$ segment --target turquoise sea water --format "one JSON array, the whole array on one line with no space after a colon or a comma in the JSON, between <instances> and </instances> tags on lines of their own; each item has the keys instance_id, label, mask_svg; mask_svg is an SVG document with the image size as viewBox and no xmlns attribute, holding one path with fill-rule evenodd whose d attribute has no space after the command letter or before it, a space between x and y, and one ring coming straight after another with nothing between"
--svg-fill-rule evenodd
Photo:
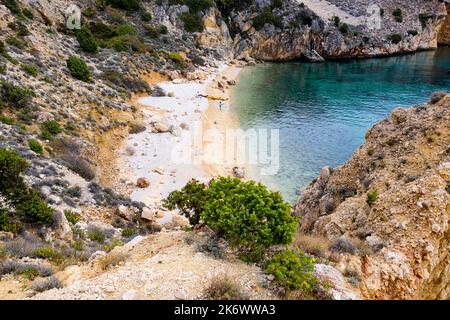
<instances>
[{"instance_id":1,"label":"turquoise sea water","mask_svg":"<svg viewBox=\"0 0 450 320\"><path fill-rule=\"evenodd\" d=\"M450 90L450 48L441 48L436 51L419 52L415 54L376 59L339 61L316 64L299 62L285 63L271 63L245 68L240 74L238 84L233 90L231 103L243 129L255 128L280 129L280 168L277 174L272 176L258 176L258 170L253 170L252 175L272 187L281 191L287 200L294 201L299 191L318 175L322 167L328 165L334 167L345 162L364 141L365 132L374 124L388 115L395 107L409 107L427 101L432 92L438 90Z\"/></svg>"}]
</instances>

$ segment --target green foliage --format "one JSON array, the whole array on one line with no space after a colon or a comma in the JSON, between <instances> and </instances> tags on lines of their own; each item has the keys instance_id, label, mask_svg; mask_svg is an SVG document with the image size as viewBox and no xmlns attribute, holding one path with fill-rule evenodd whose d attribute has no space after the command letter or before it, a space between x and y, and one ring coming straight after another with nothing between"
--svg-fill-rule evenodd
<instances>
[{"instance_id":1,"label":"green foliage","mask_svg":"<svg viewBox=\"0 0 450 320\"><path fill-rule=\"evenodd\" d=\"M12 118L6 116L0 115L0 122L7 125L13 125L15 124L15 120Z\"/></svg>"},{"instance_id":2,"label":"green foliage","mask_svg":"<svg viewBox=\"0 0 450 320\"><path fill-rule=\"evenodd\" d=\"M368 192L367 195L367 200L366 200L370 207L371 206L376 202L376 201L378 197L378 195L377 191L371 191L373 192Z\"/></svg>"},{"instance_id":3,"label":"green foliage","mask_svg":"<svg viewBox=\"0 0 450 320\"><path fill-rule=\"evenodd\" d=\"M91 81L91 74L85 62L85 61L80 58L75 56L72 56L67 59L66 63L69 70L72 76L77 79L82 81L87 82Z\"/></svg>"},{"instance_id":4,"label":"green foliage","mask_svg":"<svg viewBox=\"0 0 450 320\"><path fill-rule=\"evenodd\" d=\"M300 290L307 294L311 293L318 285L318 279L313 275L315 261L314 258L309 257L300 251L285 251L276 255L265 264L265 271L270 274L274 275L277 282L288 290Z\"/></svg>"},{"instance_id":5,"label":"green foliage","mask_svg":"<svg viewBox=\"0 0 450 320\"><path fill-rule=\"evenodd\" d=\"M48 207L46 203L42 200L36 192L30 190L24 200L16 205L16 208L26 221L33 222L40 224L49 223L53 221L54 209Z\"/></svg>"},{"instance_id":6,"label":"green foliage","mask_svg":"<svg viewBox=\"0 0 450 320\"><path fill-rule=\"evenodd\" d=\"M335 27L339 27L341 22L340 18L337 16L333 16L332 19L333 24L334 22Z\"/></svg>"},{"instance_id":7,"label":"green foliage","mask_svg":"<svg viewBox=\"0 0 450 320\"><path fill-rule=\"evenodd\" d=\"M38 141L34 139L30 139L28 142L29 147L30 149L38 154L42 154L43 152L43 148L39 141Z\"/></svg>"},{"instance_id":8,"label":"green foliage","mask_svg":"<svg viewBox=\"0 0 450 320\"><path fill-rule=\"evenodd\" d=\"M61 263L64 257L63 257L62 253L57 250L53 248L48 246L49 247L40 247L35 250L35 255L39 258L46 259L53 262L57 263Z\"/></svg>"},{"instance_id":9,"label":"green foliage","mask_svg":"<svg viewBox=\"0 0 450 320\"><path fill-rule=\"evenodd\" d=\"M198 17L197 13L188 12L184 12L179 15L179 16L181 20L182 20L184 25L184 29L188 32L202 32L203 30L203 26L201 22L201 19Z\"/></svg>"},{"instance_id":10,"label":"green foliage","mask_svg":"<svg viewBox=\"0 0 450 320\"><path fill-rule=\"evenodd\" d=\"M396 44L400 43L402 40L402 36L399 34L393 34L389 36L388 39L389 40L393 43Z\"/></svg>"},{"instance_id":11,"label":"green foliage","mask_svg":"<svg viewBox=\"0 0 450 320\"><path fill-rule=\"evenodd\" d=\"M339 28L340 32L343 34L347 34L349 30L349 26L345 23L344 23L340 25Z\"/></svg>"},{"instance_id":12,"label":"green foliage","mask_svg":"<svg viewBox=\"0 0 450 320\"><path fill-rule=\"evenodd\" d=\"M77 30L75 34L78 42L79 42L80 46L84 51L88 53L95 54L98 52L98 45L96 41L89 28L85 27L80 28L82 29Z\"/></svg>"},{"instance_id":13,"label":"green foliage","mask_svg":"<svg viewBox=\"0 0 450 320\"><path fill-rule=\"evenodd\" d=\"M284 202L280 193L270 191L264 186L253 181L243 182L236 178L224 178L223 177L211 181L207 193L208 201L205 206L205 210L201 216L202 220L212 229L229 239L232 244L253 249L263 248L276 244L287 244L291 242L297 226L297 219L292 216L290 212L290 205Z\"/></svg>"},{"instance_id":14,"label":"green foliage","mask_svg":"<svg viewBox=\"0 0 450 320\"><path fill-rule=\"evenodd\" d=\"M269 8L271 7L265 7L258 16L254 18L253 23L253 27L257 30L259 30L263 28L266 23L271 24L281 29L283 28L282 21L280 17L273 14L271 9Z\"/></svg>"},{"instance_id":15,"label":"green foliage","mask_svg":"<svg viewBox=\"0 0 450 320\"><path fill-rule=\"evenodd\" d=\"M138 0L106 0L106 2L110 5L115 8L122 9L128 11L135 11L139 10L140 6L140 1Z\"/></svg>"},{"instance_id":16,"label":"green foliage","mask_svg":"<svg viewBox=\"0 0 450 320\"><path fill-rule=\"evenodd\" d=\"M131 227L127 227L122 230L122 236L126 238L128 237L135 236L133 235L137 234L138 230L135 228Z\"/></svg>"},{"instance_id":17,"label":"green foliage","mask_svg":"<svg viewBox=\"0 0 450 320\"><path fill-rule=\"evenodd\" d=\"M394 20L399 23L403 22L403 18L402 11L400 8L398 8L393 11Z\"/></svg>"},{"instance_id":18,"label":"green foliage","mask_svg":"<svg viewBox=\"0 0 450 320\"><path fill-rule=\"evenodd\" d=\"M2 0L3 5L5 5L13 14L17 15L21 15L22 13L21 9L16 0Z\"/></svg>"},{"instance_id":19,"label":"green foliage","mask_svg":"<svg viewBox=\"0 0 450 320\"><path fill-rule=\"evenodd\" d=\"M6 66L2 64L0 64L0 74L4 74L6 71Z\"/></svg>"},{"instance_id":20,"label":"green foliage","mask_svg":"<svg viewBox=\"0 0 450 320\"><path fill-rule=\"evenodd\" d=\"M407 31L408 35L414 36L413 37L418 35L418 31L416 30L409 30Z\"/></svg>"},{"instance_id":21,"label":"green foliage","mask_svg":"<svg viewBox=\"0 0 450 320\"><path fill-rule=\"evenodd\" d=\"M81 216L77 213L74 212L70 210L64 210L64 214L69 223L76 224L81 218Z\"/></svg>"},{"instance_id":22,"label":"green foliage","mask_svg":"<svg viewBox=\"0 0 450 320\"><path fill-rule=\"evenodd\" d=\"M22 87L13 85L5 81L1 81L0 95L3 101L8 105L12 107L19 108L23 108L29 105L34 94L33 90L26 89Z\"/></svg>"},{"instance_id":23,"label":"green foliage","mask_svg":"<svg viewBox=\"0 0 450 320\"><path fill-rule=\"evenodd\" d=\"M142 21L144 22L148 22L152 20L152 16L151 13L150 13L146 11L142 11L140 15Z\"/></svg>"},{"instance_id":24,"label":"green foliage","mask_svg":"<svg viewBox=\"0 0 450 320\"><path fill-rule=\"evenodd\" d=\"M55 135L57 135L62 132L62 129L59 123L55 120L48 120L41 124L41 137L46 140L52 140Z\"/></svg>"},{"instance_id":25,"label":"green foliage","mask_svg":"<svg viewBox=\"0 0 450 320\"><path fill-rule=\"evenodd\" d=\"M101 229L95 228L90 228L87 233L87 236L90 240L95 241L100 243L104 243L106 238L105 234L104 233Z\"/></svg>"},{"instance_id":26,"label":"green foliage","mask_svg":"<svg viewBox=\"0 0 450 320\"><path fill-rule=\"evenodd\" d=\"M10 214L8 210L0 207L0 230L5 230L9 223L9 218Z\"/></svg>"},{"instance_id":27,"label":"green foliage","mask_svg":"<svg viewBox=\"0 0 450 320\"><path fill-rule=\"evenodd\" d=\"M21 40L13 36L11 36L5 39L6 43L12 46L16 47L20 49L24 49L25 47L25 43Z\"/></svg>"},{"instance_id":28,"label":"green foliage","mask_svg":"<svg viewBox=\"0 0 450 320\"><path fill-rule=\"evenodd\" d=\"M187 216L192 224L198 223L201 219L212 229L220 235L228 239L232 245L254 251L258 251L275 244L287 244L291 242L297 225L297 219L290 214L290 205L284 201L279 193L270 191L264 186L253 181L245 182L235 178L226 178L222 177L211 181L208 186L192 179L182 190L173 192L164 201L164 205L170 209L179 208L183 214Z\"/></svg>"},{"instance_id":29,"label":"green foliage","mask_svg":"<svg viewBox=\"0 0 450 320\"><path fill-rule=\"evenodd\" d=\"M0 148L0 186L4 185L7 182L12 182L20 180L20 174L26 170L29 165L27 161L22 157L15 152L4 148Z\"/></svg>"},{"instance_id":30,"label":"green foliage","mask_svg":"<svg viewBox=\"0 0 450 320\"><path fill-rule=\"evenodd\" d=\"M199 223L200 219L200 215L204 210L205 205L208 200L206 192L206 185L195 180L191 180L179 191L175 191L171 192L167 198L163 200L163 205L170 210L175 210L173 209L178 208L185 217L188 218L191 225L195 225Z\"/></svg>"},{"instance_id":31,"label":"green foliage","mask_svg":"<svg viewBox=\"0 0 450 320\"><path fill-rule=\"evenodd\" d=\"M32 76L36 77L38 74L38 72L35 66L34 65L26 64L22 64L22 66L21 67L24 72L31 76Z\"/></svg>"}]
</instances>

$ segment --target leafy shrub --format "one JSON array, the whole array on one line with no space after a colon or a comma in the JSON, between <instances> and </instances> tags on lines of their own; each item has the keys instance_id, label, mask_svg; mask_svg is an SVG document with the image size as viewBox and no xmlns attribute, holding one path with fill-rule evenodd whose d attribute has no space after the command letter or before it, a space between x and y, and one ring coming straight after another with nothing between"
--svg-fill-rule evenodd
<instances>
[{"instance_id":1,"label":"leafy shrub","mask_svg":"<svg viewBox=\"0 0 450 320\"><path fill-rule=\"evenodd\" d=\"M147 11L142 11L140 16L142 21L144 22L148 22L151 21L152 17L151 13L150 13Z\"/></svg>"},{"instance_id":2,"label":"leafy shrub","mask_svg":"<svg viewBox=\"0 0 450 320\"><path fill-rule=\"evenodd\" d=\"M196 13L188 12L184 12L179 15L179 16L181 20L182 20L184 25L184 29L188 32L202 32L204 28L202 22L201 24L201 20Z\"/></svg>"},{"instance_id":3,"label":"leafy shrub","mask_svg":"<svg viewBox=\"0 0 450 320\"><path fill-rule=\"evenodd\" d=\"M82 59L75 56L72 56L67 59L67 66L72 76L77 79L82 81L87 82L91 81L91 74L86 64Z\"/></svg>"},{"instance_id":4,"label":"leafy shrub","mask_svg":"<svg viewBox=\"0 0 450 320\"><path fill-rule=\"evenodd\" d=\"M36 77L38 74L38 72L35 66L28 64L23 64L21 67L23 71L29 75Z\"/></svg>"},{"instance_id":5,"label":"leafy shrub","mask_svg":"<svg viewBox=\"0 0 450 320\"><path fill-rule=\"evenodd\" d=\"M28 278L32 279L38 276L47 277L53 274L53 270L51 268L41 265L40 265L18 261L13 261L9 260L0 264L0 275L9 274L9 273L26 275L25 276Z\"/></svg>"},{"instance_id":6,"label":"leafy shrub","mask_svg":"<svg viewBox=\"0 0 450 320\"><path fill-rule=\"evenodd\" d=\"M54 209L50 208L34 191L30 191L25 201L16 205L16 208L26 221L35 222L39 224L50 223L53 221Z\"/></svg>"},{"instance_id":7,"label":"leafy shrub","mask_svg":"<svg viewBox=\"0 0 450 320\"><path fill-rule=\"evenodd\" d=\"M373 192L368 192L367 195L367 200L366 200L369 205L372 206L376 201L378 197L378 195L377 191L371 191Z\"/></svg>"},{"instance_id":8,"label":"leafy shrub","mask_svg":"<svg viewBox=\"0 0 450 320\"><path fill-rule=\"evenodd\" d=\"M101 22L91 22L88 27L92 34L98 39L107 40L105 39L110 39L118 35L114 27L108 25Z\"/></svg>"},{"instance_id":9,"label":"leafy shrub","mask_svg":"<svg viewBox=\"0 0 450 320\"><path fill-rule=\"evenodd\" d=\"M354 254L356 250L355 246L348 240L344 238L338 238L331 243L330 248L331 251L336 252L345 253Z\"/></svg>"},{"instance_id":10,"label":"leafy shrub","mask_svg":"<svg viewBox=\"0 0 450 320\"><path fill-rule=\"evenodd\" d=\"M57 250L51 247L47 246L45 247L41 247L36 249L35 251L35 255L39 258L46 259L53 262L58 263L60 263L63 259L63 255Z\"/></svg>"},{"instance_id":11,"label":"leafy shrub","mask_svg":"<svg viewBox=\"0 0 450 320\"><path fill-rule=\"evenodd\" d=\"M94 37L88 27L83 26L81 29L77 30L75 34L78 42L80 46L85 52L94 54L98 52L98 45Z\"/></svg>"},{"instance_id":12,"label":"leafy shrub","mask_svg":"<svg viewBox=\"0 0 450 320\"><path fill-rule=\"evenodd\" d=\"M100 243L104 243L106 238L105 233L101 229L93 227L91 227L87 232L87 236L90 240L95 241Z\"/></svg>"},{"instance_id":13,"label":"leafy shrub","mask_svg":"<svg viewBox=\"0 0 450 320\"><path fill-rule=\"evenodd\" d=\"M107 0L107 3L113 7L115 8L122 9L128 11L135 11L139 10L140 6L140 1L138 0Z\"/></svg>"},{"instance_id":14,"label":"leafy shrub","mask_svg":"<svg viewBox=\"0 0 450 320\"><path fill-rule=\"evenodd\" d=\"M6 72L6 66L2 64L0 64L0 74L2 74Z\"/></svg>"},{"instance_id":15,"label":"leafy shrub","mask_svg":"<svg viewBox=\"0 0 450 320\"><path fill-rule=\"evenodd\" d=\"M22 13L21 9L16 0L2 0L2 2L13 14L17 15L21 15Z\"/></svg>"},{"instance_id":16,"label":"leafy shrub","mask_svg":"<svg viewBox=\"0 0 450 320\"><path fill-rule=\"evenodd\" d=\"M257 30L259 30L263 28L266 23L271 24L281 29L283 28L281 17L273 15L272 11L271 11L270 7L265 7L258 16L254 18L253 23L253 27Z\"/></svg>"},{"instance_id":17,"label":"leafy shrub","mask_svg":"<svg viewBox=\"0 0 450 320\"><path fill-rule=\"evenodd\" d=\"M402 11L400 8L398 8L393 11L394 20L399 23L403 22L403 18Z\"/></svg>"},{"instance_id":18,"label":"leafy shrub","mask_svg":"<svg viewBox=\"0 0 450 320\"><path fill-rule=\"evenodd\" d=\"M15 120L12 118L1 115L0 116L0 122L7 125L13 125L15 124Z\"/></svg>"},{"instance_id":19,"label":"leafy shrub","mask_svg":"<svg viewBox=\"0 0 450 320\"><path fill-rule=\"evenodd\" d=\"M20 179L20 174L26 170L29 165L27 161L22 157L15 152L4 148L0 148L0 186L8 181L12 182L16 181Z\"/></svg>"},{"instance_id":20,"label":"leafy shrub","mask_svg":"<svg viewBox=\"0 0 450 320\"><path fill-rule=\"evenodd\" d=\"M276 255L266 263L265 268L266 272L273 275L278 283L288 290L300 290L306 293L310 293L317 287L318 283L317 278L313 275L315 261L314 258L309 257L303 253L298 251L285 251Z\"/></svg>"},{"instance_id":21,"label":"leafy shrub","mask_svg":"<svg viewBox=\"0 0 450 320\"><path fill-rule=\"evenodd\" d=\"M163 200L163 203L168 209L173 210L177 207L185 217L188 218L191 225L195 225L199 223L200 219L200 214L205 210L204 206L205 206L208 199L206 192L206 185L195 180L192 180L187 183L183 189L179 191L175 191L171 192L167 198Z\"/></svg>"},{"instance_id":22,"label":"leafy shrub","mask_svg":"<svg viewBox=\"0 0 450 320\"><path fill-rule=\"evenodd\" d=\"M209 285L204 289L203 295L205 299L216 300L245 300L249 298L243 293L240 285L234 280L227 276L221 276L213 278Z\"/></svg>"},{"instance_id":23,"label":"leafy shrub","mask_svg":"<svg viewBox=\"0 0 450 320\"><path fill-rule=\"evenodd\" d=\"M41 137L46 140L52 140L55 135L57 135L62 132L62 129L59 123L55 120L48 120L41 124Z\"/></svg>"},{"instance_id":24,"label":"leafy shrub","mask_svg":"<svg viewBox=\"0 0 450 320\"><path fill-rule=\"evenodd\" d=\"M34 139L30 139L28 142L29 147L30 149L38 154L42 154L43 152L43 148L39 141L38 141Z\"/></svg>"},{"instance_id":25,"label":"leafy shrub","mask_svg":"<svg viewBox=\"0 0 450 320\"><path fill-rule=\"evenodd\" d=\"M276 244L290 244L297 225L297 219L290 214L290 205L284 201L279 193L270 191L264 186L253 181L244 182L236 178L227 178L221 177L217 179L211 180L208 187L194 180L189 182L181 191L172 192L163 203L169 208L179 208L193 223L197 223L200 218L211 228L220 235L225 237L234 245L254 250L264 248Z\"/></svg>"},{"instance_id":26,"label":"leafy shrub","mask_svg":"<svg viewBox=\"0 0 450 320\"><path fill-rule=\"evenodd\" d=\"M4 230L7 226L9 221L9 216L10 214L8 210L4 208L0 208L0 230Z\"/></svg>"},{"instance_id":27,"label":"leafy shrub","mask_svg":"<svg viewBox=\"0 0 450 320\"><path fill-rule=\"evenodd\" d=\"M11 36L5 39L6 43L12 46L16 47L20 49L24 49L25 47L25 43L21 40L13 36Z\"/></svg>"},{"instance_id":28,"label":"leafy shrub","mask_svg":"<svg viewBox=\"0 0 450 320\"><path fill-rule=\"evenodd\" d=\"M42 292L57 288L58 289L63 287L62 283L61 283L57 277L53 276L47 278L35 280L30 286L30 289L36 292Z\"/></svg>"},{"instance_id":29,"label":"leafy shrub","mask_svg":"<svg viewBox=\"0 0 450 320\"><path fill-rule=\"evenodd\" d=\"M81 218L81 216L77 213L74 212L70 210L64 210L64 214L69 223L76 224Z\"/></svg>"},{"instance_id":30,"label":"leafy shrub","mask_svg":"<svg viewBox=\"0 0 450 320\"><path fill-rule=\"evenodd\" d=\"M26 107L30 103L33 96L34 96L34 92L32 90L26 89L22 87L13 85L2 80L0 93L3 101L9 106L18 108L22 108Z\"/></svg>"},{"instance_id":31,"label":"leafy shrub","mask_svg":"<svg viewBox=\"0 0 450 320\"><path fill-rule=\"evenodd\" d=\"M122 230L122 236L126 238L131 237L138 233L138 230L136 228L132 227L127 227Z\"/></svg>"},{"instance_id":32,"label":"leafy shrub","mask_svg":"<svg viewBox=\"0 0 450 320\"><path fill-rule=\"evenodd\" d=\"M337 16L333 16L332 19L333 24L334 22L335 27L339 27L341 22L340 18Z\"/></svg>"},{"instance_id":33,"label":"leafy shrub","mask_svg":"<svg viewBox=\"0 0 450 320\"><path fill-rule=\"evenodd\" d=\"M347 34L349 30L349 26L345 23L344 23L340 25L339 28L340 32L343 34Z\"/></svg>"},{"instance_id":34,"label":"leafy shrub","mask_svg":"<svg viewBox=\"0 0 450 320\"><path fill-rule=\"evenodd\" d=\"M393 34L389 36L388 39L389 40L393 43L396 44L400 43L402 40L402 36L399 34Z\"/></svg>"}]
</instances>

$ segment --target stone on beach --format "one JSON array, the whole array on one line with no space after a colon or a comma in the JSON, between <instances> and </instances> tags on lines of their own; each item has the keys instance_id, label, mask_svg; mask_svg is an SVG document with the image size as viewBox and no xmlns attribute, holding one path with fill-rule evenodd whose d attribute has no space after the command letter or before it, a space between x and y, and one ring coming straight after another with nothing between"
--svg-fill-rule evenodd
<instances>
[{"instance_id":1,"label":"stone on beach","mask_svg":"<svg viewBox=\"0 0 450 320\"><path fill-rule=\"evenodd\" d=\"M148 179L144 177L140 177L142 178L138 178L136 183L137 187L142 188L146 188L150 186L150 183Z\"/></svg>"},{"instance_id":2,"label":"stone on beach","mask_svg":"<svg viewBox=\"0 0 450 320\"><path fill-rule=\"evenodd\" d=\"M170 131L170 127L164 123L160 122L155 122L153 123L152 124L153 128L155 132L159 133L163 133L168 132Z\"/></svg>"}]
</instances>

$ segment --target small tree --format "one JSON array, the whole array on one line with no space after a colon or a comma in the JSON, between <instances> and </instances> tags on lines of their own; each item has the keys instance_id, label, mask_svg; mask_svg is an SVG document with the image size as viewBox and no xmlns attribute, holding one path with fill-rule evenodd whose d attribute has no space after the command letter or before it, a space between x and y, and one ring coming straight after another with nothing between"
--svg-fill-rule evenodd
<instances>
[{"instance_id":1,"label":"small tree","mask_svg":"<svg viewBox=\"0 0 450 320\"><path fill-rule=\"evenodd\" d=\"M79 41L80 46L85 52L95 54L98 52L98 45L95 39L88 27L82 27L81 29L76 31L76 36L78 43Z\"/></svg>"},{"instance_id":2,"label":"small tree","mask_svg":"<svg viewBox=\"0 0 450 320\"><path fill-rule=\"evenodd\" d=\"M91 74L84 60L75 56L72 56L67 59L67 66L72 76L77 79L82 81L87 82L91 81Z\"/></svg>"}]
</instances>

